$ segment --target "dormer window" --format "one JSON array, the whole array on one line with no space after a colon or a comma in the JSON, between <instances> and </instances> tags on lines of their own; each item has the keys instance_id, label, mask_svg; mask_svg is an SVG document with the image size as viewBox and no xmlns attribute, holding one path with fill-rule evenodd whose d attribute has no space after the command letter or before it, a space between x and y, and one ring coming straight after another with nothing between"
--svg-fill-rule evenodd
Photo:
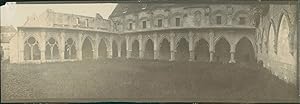
<instances>
[{"instance_id":1,"label":"dormer window","mask_svg":"<svg viewBox=\"0 0 300 104\"><path fill-rule=\"evenodd\" d=\"M76 24L79 25L79 20L80 22L79 18L76 18Z\"/></svg>"},{"instance_id":2,"label":"dormer window","mask_svg":"<svg viewBox=\"0 0 300 104\"><path fill-rule=\"evenodd\" d=\"M222 16L216 16L216 24L222 24Z\"/></svg>"},{"instance_id":3,"label":"dormer window","mask_svg":"<svg viewBox=\"0 0 300 104\"><path fill-rule=\"evenodd\" d=\"M133 28L132 23L129 23L129 30L132 30Z\"/></svg>"},{"instance_id":4,"label":"dormer window","mask_svg":"<svg viewBox=\"0 0 300 104\"><path fill-rule=\"evenodd\" d=\"M145 29L147 26L146 21L143 21L142 24L143 29Z\"/></svg>"},{"instance_id":5,"label":"dormer window","mask_svg":"<svg viewBox=\"0 0 300 104\"><path fill-rule=\"evenodd\" d=\"M158 19L158 27L162 27L162 19Z\"/></svg>"},{"instance_id":6,"label":"dormer window","mask_svg":"<svg viewBox=\"0 0 300 104\"><path fill-rule=\"evenodd\" d=\"M176 26L180 26L180 18L176 18L175 21L176 23L175 24Z\"/></svg>"},{"instance_id":7,"label":"dormer window","mask_svg":"<svg viewBox=\"0 0 300 104\"><path fill-rule=\"evenodd\" d=\"M244 17L239 17L239 25L245 25L246 23L246 18Z\"/></svg>"},{"instance_id":8,"label":"dormer window","mask_svg":"<svg viewBox=\"0 0 300 104\"><path fill-rule=\"evenodd\" d=\"M88 19L86 19L86 27L88 27L89 26Z\"/></svg>"}]
</instances>

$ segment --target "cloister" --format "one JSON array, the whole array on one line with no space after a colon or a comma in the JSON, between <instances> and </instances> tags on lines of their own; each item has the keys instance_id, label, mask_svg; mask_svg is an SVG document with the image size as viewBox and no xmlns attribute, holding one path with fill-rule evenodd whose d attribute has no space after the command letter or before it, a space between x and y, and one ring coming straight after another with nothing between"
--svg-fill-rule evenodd
<instances>
[{"instance_id":1,"label":"cloister","mask_svg":"<svg viewBox=\"0 0 300 104\"><path fill-rule=\"evenodd\" d=\"M96 14L96 17L91 17L55 12L52 10L48 10L39 17L33 17L28 19L24 26L18 27L18 32L16 36L12 38L10 47L15 47L10 53L10 63L41 63L52 62L77 61L93 59L114 58L177 61L214 62L225 63L259 63L264 67L271 70L273 74L289 82L295 82L297 77L289 77L296 75L296 42L295 5L283 5L271 4L260 7L256 7L252 5L225 5L213 4L204 6L199 4L182 6L183 5L156 5L144 6L133 4L121 4L115 8L114 12L110 15L109 19L104 19L100 14ZM257 8L261 9L260 13L254 12ZM158 9L151 9L152 6ZM139 11L133 11L139 8Z\"/></svg>"},{"instance_id":2,"label":"cloister","mask_svg":"<svg viewBox=\"0 0 300 104\"><path fill-rule=\"evenodd\" d=\"M118 34L99 32L80 31L56 30L46 31L34 34L24 32L24 50L21 50L22 53L20 59L22 62L37 63L59 61L69 61L104 58L114 58L118 57L129 58L147 59L176 61L183 60L189 61L220 62L230 63L243 62L256 62L254 35L255 29L252 28L238 29L231 28L227 29L214 29L214 28L203 30L195 28L194 29L166 30L149 32Z\"/></svg>"}]
</instances>

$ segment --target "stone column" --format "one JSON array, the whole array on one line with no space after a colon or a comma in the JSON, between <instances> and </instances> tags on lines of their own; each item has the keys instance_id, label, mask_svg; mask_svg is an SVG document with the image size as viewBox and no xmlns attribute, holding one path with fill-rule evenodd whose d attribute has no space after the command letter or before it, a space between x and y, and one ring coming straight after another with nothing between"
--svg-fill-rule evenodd
<instances>
[{"instance_id":1,"label":"stone column","mask_svg":"<svg viewBox=\"0 0 300 104\"><path fill-rule=\"evenodd\" d=\"M60 36L61 40L60 41L60 47L59 51L60 53L60 57L61 61L63 61L65 56L64 57L65 47L65 31L61 31Z\"/></svg>"},{"instance_id":2,"label":"stone column","mask_svg":"<svg viewBox=\"0 0 300 104\"><path fill-rule=\"evenodd\" d=\"M109 42L107 49L107 58L112 58L112 53L113 55L112 50L112 44L113 40L111 35L108 40Z\"/></svg>"},{"instance_id":3,"label":"stone column","mask_svg":"<svg viewBox=\"0 0 300 104\"><path fill-rule=\"evenodd\" d=\"M82 39L81 41L82 33L84 32L79 32L77 38L78 36L78 39L77 44L78 42L77 47L77 56L78 60L82 60Z\"/></svg>"},{"instance_id":4,"label":"stone column","mask_svg":"<svg viewBox=\"0 0 300 104\"><path fill-rule=\"evenodd\" d=\"M209 36L209 47L210 57L209 62L213 62L214 60L213 61L214 57L215 50L214 43L214 32L211 30L210 29Z\"/></svg>"},{"instance_id":5,"label":"stone column","mask_svg":"<svg viewBox=\"0 0 300 104\"><path fill-rule=\"evenodd\" d=\"M138 35L139 47L139 57L141 60L144 56L144 47L142 39L143 39L142 34L140 34Z\"/></svg>"},{"instance_id":6,"label":"stone column","mask_svg":"<svg viewBox=\"0 0 300 104\"><path fill-rule=\"evenodd\" d=\"M213 51L210 51L210 57L209 62L213 62L214 60L213 61L214 53Z\"/></svg>"},{"instance_id":7,"label":"stone column","mask_svg":"<svg viewBox=\"0 0 300 104\"><path fill-rule=\"evenodd\" d=\"M153 34L154 38L154 60L160 59L159 58L159 53L158 49L159 51L159 46L157 33L155 33Z\"/></svg>"},{"instance_id":8,"label":"stone column","mask_svg":"<svg viewBox=\"0 0 300 104\"><path fill-rule=\"evenodd\" d=\"M236 63L234 55L235 55L235 45L232 45L230 49L230 59L229 63Z\"/></svg>"},{"instance_id":9,"label":"stone column","mask_svg":"<svg viewBox=\"0 0 300 104\"><path fill-rule=\"evenodd\" d=\"M127 54L126 57L127 59L131 58L131 50L132 52L131 44L129 36L125 36L126 40L126 46L127 44L126 49L127 53L126 51Z\"/></svg>"},{"instance_id":10,"label":"stone column","mask_svg":"<svg viewBox=\"0 0 300 104\"><path fill-rule=\"evenodd\" d=\"M93 59L98 59L99 58L98 53L99 37L99 34L96 34L95 41L94 40L95 44L93 50Z\"/></svg>"},{"instance_id":11,"label":"stone column","mask_svg":"<svg viewBox=\"0 0 300 104\"><path fill-rule=\"evenodd\" d=\"M193 37L194 39L194 35L191 30L190 32L189 30L189 36L188 34L189 38L189 53L190 57L189 55L189 61L194 61L195 57L194 48L194 43L193 39L194 41Z\"/></svg>"},{"instance_id":12,"label":"stone column","mask_svg":"<svg viewBox=\"0 0 300 104\"><path fill-rule=\"evenodd\" d=\"M44 31L42 32L41 33L40 45L41 55L41 61L42 63L46 61L45 56L46 45L45 47L46 41L45 43L46 32Z\"/></svg>"},{"instance_id":13,"label":"stone column","mask_svg":"<svg viewBox=\"0 0 300 104\"><path fill-rule=\"evenodd\" d=\"M174 61L175 59L175 55L176 51L175 46L176 45L175 42L175 36L174 32L171 32L170 39L170 47L171 51L170 49L171 55L170 61Z\"/></svg>"},{"instance_id":14,"label":"stone column","mask_svg":"<svg viewBox=\"0 0 300 104\"><path fill-rule=\"evenodd\" d=\"M122 44L120 40L118 43L117 41L118 47L117 45L118 49L118 57L121 57L121 46Z\"/></svg>"}]
</instances>

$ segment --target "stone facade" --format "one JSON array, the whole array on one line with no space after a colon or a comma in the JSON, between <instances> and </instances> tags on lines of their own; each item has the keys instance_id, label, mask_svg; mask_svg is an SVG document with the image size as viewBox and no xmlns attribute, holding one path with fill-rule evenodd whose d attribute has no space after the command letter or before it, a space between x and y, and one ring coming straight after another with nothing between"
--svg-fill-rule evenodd
<instances>
[{"instance_id":1,"label":"stone facade","mask_svg":"<svg viewBox=\"0 0 300 104\"><path fill-rule=\"evenodd\" d=\"M49 10L39 16L29 18L23 27L18 27L18 34L12 39L13 43L10 47L16 47L16 51L11 52L11 63L37 63L61 61L74 61L87 59L110 58L118 58L116 57L147 59L177 61L185 60L190 61L218 62L227 63L253 63L260 62L269 69L276 75L288 82L296 84L296 61L295 57L296 49L296 44L295 15L296 5L282 5L270 4L261 7L250 4L246 5L242 4L193 4L189 5L167 4L119 4L110 16L108 20L104 19L98 14L94 17L78 16L79 15L59 13Z\"/></svg>"}]
</instances>

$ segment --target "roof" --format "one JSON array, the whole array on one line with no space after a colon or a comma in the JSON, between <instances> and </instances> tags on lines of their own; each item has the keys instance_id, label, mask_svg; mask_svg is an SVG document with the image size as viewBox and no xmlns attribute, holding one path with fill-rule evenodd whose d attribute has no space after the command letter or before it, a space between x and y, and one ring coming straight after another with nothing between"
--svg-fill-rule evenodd
<instances>
[{"instance_id":1,"label":"roof","mask_svg":"<svg viewBox=\"0 0 300 104\"><path fill-rule=\"evenodd\" d=\"M150 3L139 3L141 4L135 3L119 3L109 17L110 18L119 16L127 14L135 13L147 10L149 10L157 8L165 8L176 5L180 5L178 4L169 4L171 3L166 4Z\"/></svg>"},{"instance_id":2,"label":"roof","mask_svg":"<svg viewBox=\"0 0 300 104\"><path fill-rule=\"evenodd\" d=\"M9 43L9 42L14 35L16 34L17 30L12 26L1 26L0 30L1 34L1 43Z\"/></svg>"},{"instance_id":3,"label":"roof","mask_svg":"<svg viewBox=\"0 0 300 104\"><path fill-rule=\"evenodd\" d=\"M0 26L1 27L0 31L1 33L10 32L17 32L17 30L12 26Z\"/></svg>"}]
</instances>

